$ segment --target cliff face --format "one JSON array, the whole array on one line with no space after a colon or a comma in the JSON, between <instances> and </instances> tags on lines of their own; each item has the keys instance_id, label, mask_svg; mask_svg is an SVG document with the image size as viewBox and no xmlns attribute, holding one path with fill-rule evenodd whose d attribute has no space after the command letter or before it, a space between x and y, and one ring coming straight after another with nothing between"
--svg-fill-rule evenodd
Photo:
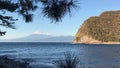
<instances>
[{"instance_id":1,"label":"cliff face","mask_svg":"<svg viewBox=\"0 0 120 68\"><path fill-rule=\"evenodd\" d=\"M74 38L73 44L74 43L86 43L95 44L93 43L98 44L102 44L100 43L108 44L106 43L111 44L109 43L113 44L117 44L115 43L119 44L120 40L120 11L108 11L104 12L98 16L95 16L91 17L85 21L84 22L80 28L79 29Z\"/></svg>"}]
</instances>

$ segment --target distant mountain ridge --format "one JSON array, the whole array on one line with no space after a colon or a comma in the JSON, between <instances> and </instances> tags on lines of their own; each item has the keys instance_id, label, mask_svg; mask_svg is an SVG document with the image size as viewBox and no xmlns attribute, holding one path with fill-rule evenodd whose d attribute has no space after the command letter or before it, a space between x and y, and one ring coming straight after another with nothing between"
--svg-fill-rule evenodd
<instances>
[{"instance_id":1,"label":"distant mountain ridge","mask_svg":"<svg viewBox=\"0 0 120 68\"><path fill-rule=\"evenodd\" d=\"M21 38L14 39L6 40L0 40L2 42L72 42L74 37L72 36L55 36L42 34L34 34Z\"/></svg>"}]
</instances>

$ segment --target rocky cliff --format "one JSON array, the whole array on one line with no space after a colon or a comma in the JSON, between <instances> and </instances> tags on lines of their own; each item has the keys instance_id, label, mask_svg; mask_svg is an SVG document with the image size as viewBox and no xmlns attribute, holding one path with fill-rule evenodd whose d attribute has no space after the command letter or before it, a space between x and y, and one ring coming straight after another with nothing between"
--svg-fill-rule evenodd
<instances>
[{"instance_id":1,"label":"rocky cliff","mask_svg":"<svg viewBox=\"0 0 120 68\"><path fill-rule=\"evenodd\" d=\"M91 17L84 21L84 23L82 25L79 29L74 38L73 44L74 43L81 43L96 44L119 44L120 42L120 10L118 11L108 11L104 12L98 16L95 16Z\"/></svg>"}]
</instances>

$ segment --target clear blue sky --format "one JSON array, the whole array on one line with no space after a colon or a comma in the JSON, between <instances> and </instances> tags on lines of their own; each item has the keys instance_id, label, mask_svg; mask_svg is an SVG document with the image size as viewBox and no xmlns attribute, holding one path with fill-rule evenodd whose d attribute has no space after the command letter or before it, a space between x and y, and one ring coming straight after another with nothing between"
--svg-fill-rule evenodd
<instances>
[{"instance_id":1,"label":"clear blue sky","mask_svg":"<svg viewBox=\"0 0 120 68\"><path fill-rule=\"evenodd\" d=\"M42 32L49 33L55 35L72 35L74 36L79 28L85 20L91 16L98 16L101 12L113 10L120 10L120 0L77 0L80 2L79 6L80 4L80 8L78 9L73 10L72 15L72 17L70 17L67 15L63 18L62 22L58 22L58 24L52 23L51 25L51 21L48 19L44 17L39 13L41 12L36 12L37 14L35 17L33 22L28 24L24 23L24 22L20 16L16 14L13 14L13 16L20 18L21 18L17 23L16 21L16 25L17 29L16 30L5 28L0 29L2 30L6 30L7 32L6 36L2 36L1 39L8 39L15 38L24 37L32 34L37 31Z\"/></svg>"}]
</instances>

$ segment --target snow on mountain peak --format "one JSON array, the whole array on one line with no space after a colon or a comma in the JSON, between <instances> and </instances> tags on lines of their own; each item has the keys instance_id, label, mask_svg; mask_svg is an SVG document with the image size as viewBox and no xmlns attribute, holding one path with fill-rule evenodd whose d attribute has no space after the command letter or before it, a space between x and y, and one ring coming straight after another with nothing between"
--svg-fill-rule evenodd
<instances>
[{"instance_id":1,"label":"snow on mountain peak","mask_svg":"<svg viewBox=\"0 0 120 68\"><path fill-rule=\"evenodd\" d=\"M52 34L40 31L36 31L32 34L43 35L50 35Z\"/></svg>"}]
</instances>

